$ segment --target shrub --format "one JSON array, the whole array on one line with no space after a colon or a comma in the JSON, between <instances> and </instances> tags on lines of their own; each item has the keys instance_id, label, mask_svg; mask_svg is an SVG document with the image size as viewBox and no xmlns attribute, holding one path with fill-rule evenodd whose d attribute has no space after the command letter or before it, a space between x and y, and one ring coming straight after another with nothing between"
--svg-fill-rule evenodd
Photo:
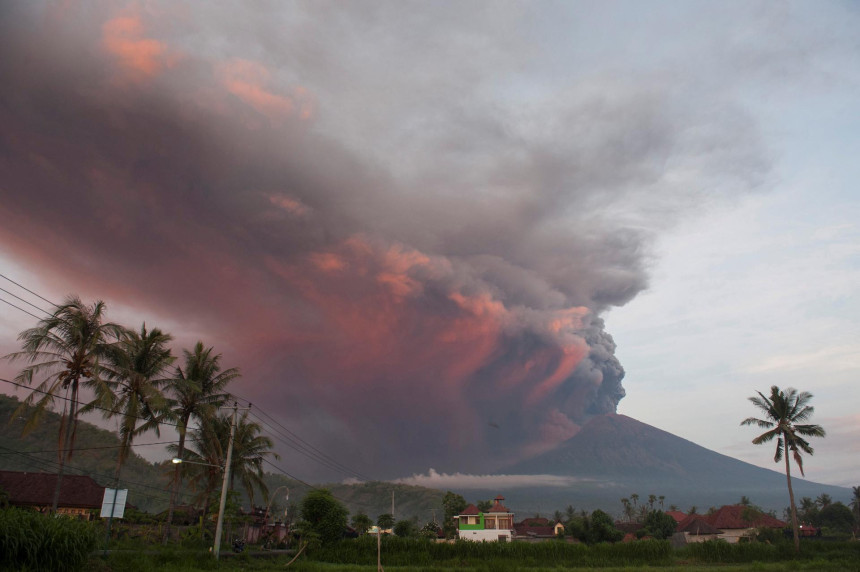
<instances>
[{"instance_id":1,"label":"shrub","mask_svg":"<svg viewBox=\"0 0 860 572\"><path fill-rule=\"evenodd\" d=\"M81 569L86 562L89 554L96 548L99 535L95 525L89 522L65 517L54 517L27 510L13 508L0 511L0 569L28 569L66 571Z\"/></svg>"}]
</instances>

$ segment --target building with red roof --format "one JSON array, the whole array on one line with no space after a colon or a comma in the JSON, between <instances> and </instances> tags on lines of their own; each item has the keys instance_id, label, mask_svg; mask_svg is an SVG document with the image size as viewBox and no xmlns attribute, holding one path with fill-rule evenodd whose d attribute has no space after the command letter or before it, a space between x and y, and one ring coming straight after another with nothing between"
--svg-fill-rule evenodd
<instances>
[{"instance_id":1,"label":"building with red roof","mask_svg":"<svg viewBox=\"0 0 860 572\"><path fill-rule=\"evenodd\" d=\"M705 522L722 532L721 538L730 543L736 543L742 538L748 538L754 535L757 528L774 528L781 529L787 527L786 523L768 514L759 511L752 507L743 505L726 505L712 513L704 516Z\"/></svg>"},{"instance_id":2,"label":"building with red roof","mask_svg":"<svg viewBox=\"0 0 860 572\"><path fill-rule=\"evenodd\" d=\"M514 514L501 503L506 499L500 495L494 499L494 503L487 512L482 512L473 504L468 505L460 514L454 517L457 522L458 538L479 541L510 541L514 536L513 518Z\"/></svg>"},{"instance_id":3,"label":"building with red roof","mask_svg":"<svg viewBox=\"0 0 860 572\"><path fill-rule=\"evenodd\" d=\"M32 508L46 513L51 508L57 480L57 474L34 472L0 471L0 488L7 492L9 505ZM72 475L63 475L57 513L76 516L90 520L93 511L101 509L105 489L88 476Z\"/></svg>"}]
</instances>

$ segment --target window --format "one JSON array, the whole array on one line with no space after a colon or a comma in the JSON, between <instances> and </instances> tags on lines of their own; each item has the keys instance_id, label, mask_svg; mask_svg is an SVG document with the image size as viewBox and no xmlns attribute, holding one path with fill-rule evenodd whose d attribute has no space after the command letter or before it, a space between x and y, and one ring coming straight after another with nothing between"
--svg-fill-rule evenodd
<instances>
[{"instance_id":1,"label":"window","mask_svg":"<svg viewBox=\"0 0 860 572\"><path fill-rule=\"evenodd\" d=\"M493 516L493 518L489 518L485 517L485 521L484 528L487 529L495 529L496 527L496 520Z\"/></svg>"}]
</instances>

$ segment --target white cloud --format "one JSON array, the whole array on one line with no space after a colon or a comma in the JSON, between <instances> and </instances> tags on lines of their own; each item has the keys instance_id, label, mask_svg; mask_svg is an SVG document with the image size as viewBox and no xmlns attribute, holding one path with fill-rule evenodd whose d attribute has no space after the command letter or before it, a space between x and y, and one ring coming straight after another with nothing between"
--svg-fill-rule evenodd
<instances>
[{"instance_id":1,"label":"white cloud","mask_svg":"<svg viewBox=\"0 0 860 572\"><path fill-rule=\"evenodd\" d=\"M488 488L497 489L507 489L530 486L551 487L569 487L576 483L588 480L568 476L546 475L482 475L458 473L449 474L439 473L431 468L426 475L418 474L392 481L393 483L412 485L440 489L484 489Z\"/></svg>"}]
</instances>

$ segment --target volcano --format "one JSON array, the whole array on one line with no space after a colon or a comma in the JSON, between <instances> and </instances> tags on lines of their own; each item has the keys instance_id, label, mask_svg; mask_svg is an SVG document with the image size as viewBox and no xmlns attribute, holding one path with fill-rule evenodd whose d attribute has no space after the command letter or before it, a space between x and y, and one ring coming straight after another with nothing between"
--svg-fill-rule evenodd
<instances>
[{"instance_id":1,"label":"volcano","mask_svg":"<svg viewBox=\"0 0 860 572\"><path fill-rule=\"evenodd\" d=\"M574 436L553 450L502 468L496 474L551 475L570 477L570 487L526 487L506 493L511 505L517 505L520 510L549 512L572 505L578 508L604 508L616 513L621 509L620 499L636 492L641 499L647 499L649 494L665 497L664 506L676 505L683 511L694 505L701 511L709 507L737 503L743 495L762 508L778 510L778 516L789 503L785 475L779 472L761 468L710 450L667 432L620 414L595 416ZM836 500L849 501L850 489L792 478L796 500L804 496L816 497L824 492ZM762 455L771 454L771 450L762 448ZM467 492L475 497L475 490Z\"/></svg>"}]
</instances>

